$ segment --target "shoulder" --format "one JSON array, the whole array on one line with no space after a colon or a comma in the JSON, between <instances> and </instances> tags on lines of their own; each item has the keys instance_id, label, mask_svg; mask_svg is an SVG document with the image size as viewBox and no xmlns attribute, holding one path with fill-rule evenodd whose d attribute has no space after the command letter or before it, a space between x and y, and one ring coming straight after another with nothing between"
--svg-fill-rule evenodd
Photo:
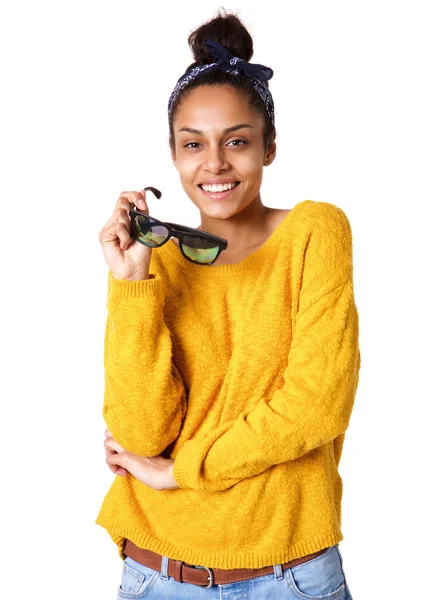
<instances>
[{"instance_id":1,"label":"shoulder","mask_svg":"<svg viewBox=\"0 0 448 600\"><path fill-rule=\"evenodd\" d=\"M334 204L323 201L317 201L311 200L306 202L302 216L309 228L310 233L314 232L318 232L337 235L343 234L351 238L351 226L347 214L341 208Z\"/></svg>"},{"instance_id":2,"label":"shoulder","mask_svg":"<svg viewBox=\"0 0 448 600\"><path fill-rule=\"evenodd\" d=\"M315 269L321 281L345 280L352 276L353 258L352 232L349 220L344 210L334 204L322 201L312 201L307 204L304 218L306 222L305 253L305 261L309 269Z\"/></svg>"}]
</instances>

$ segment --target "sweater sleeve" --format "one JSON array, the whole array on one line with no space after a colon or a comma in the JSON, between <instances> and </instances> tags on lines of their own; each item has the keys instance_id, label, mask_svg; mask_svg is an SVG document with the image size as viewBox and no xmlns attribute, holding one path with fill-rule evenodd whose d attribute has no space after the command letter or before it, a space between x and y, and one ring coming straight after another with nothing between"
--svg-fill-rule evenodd
<instances>
[{"instance_id":1,"label":"sweater sleeve","mask_svg":"<svg viewBox=\"0 0 448 600\"><path fill-rule=\"evenodd\" d=\"M164 296L160 276L151 274L149 279L140 281L116 280L109 270L108 281L107 315L104 345L104 365L105 385L103 409L103 417L115 440L129 452L143 456L154 456L159 454L178 436L186 410L186 395L182 379L172 359L172 347L170 333L163 317Z\"/></svg>"},{"instance_id":2,"label":"sweater sleeve","mask_svg":"<svg viewBox=\"0 0 448 600\"><path fill-rule=\"evenodd\" d=\"M288 359L281 387L268 397L260 397L252 410L243 413L235 420L223 424L204 436L186 441L174 459L173 475L180 488L189 488L211 492L227 489L244 479L258 475L274 465L296 459L318 447L329 442L346 431L353 407L360 367L360 352L358 342L358 314L354 299L351 228L345 213L333 204L319 202L314 211L313 223L309 229L304 256L299 302Z\"/></svg>"}]
</instances>

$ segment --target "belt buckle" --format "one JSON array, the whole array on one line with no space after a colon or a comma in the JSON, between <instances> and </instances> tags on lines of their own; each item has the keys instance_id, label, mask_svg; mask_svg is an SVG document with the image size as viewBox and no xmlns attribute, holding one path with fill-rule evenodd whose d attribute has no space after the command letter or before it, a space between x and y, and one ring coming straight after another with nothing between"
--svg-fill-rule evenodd
<instances>
[{"instance_id":1,"label":"belt buckle","mask_svg":"<svg viewBox=\"0 0 448 600\"><path fill-rule=\"evenodd\" d=\"M201 586L203 585L199 586L205 588L203 589L210 588L214 585L214 581L213 574L210 568L204 566L198 565L192 565L184 562L183 564L193 567L197 569L204 569L209 573L209 577L206 578L210 580L209 583L205 586Z\"/></svg>"}]
</instances>

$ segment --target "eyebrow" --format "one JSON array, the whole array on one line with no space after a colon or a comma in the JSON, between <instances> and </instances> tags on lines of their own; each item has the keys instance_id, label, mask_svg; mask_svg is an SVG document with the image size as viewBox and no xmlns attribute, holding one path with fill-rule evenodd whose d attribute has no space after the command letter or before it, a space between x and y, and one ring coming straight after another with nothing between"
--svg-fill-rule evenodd
<instances>
[{"instance_id":1,"label":"eyebrow","mask_svg":"<svg viewBox=\"0 0 448 600\"><path fill-rule=\"evenodd\" d=\"M254 129L252 125L243 123L244 124L240 124L224 129L223 132L225 134L230 133L237 130L244 128L250 128ZM204 135L204 132L196 129L185 127L178 129L178 132L182 132L184 131L198 135Z\"/></svg>"}]
</instances>

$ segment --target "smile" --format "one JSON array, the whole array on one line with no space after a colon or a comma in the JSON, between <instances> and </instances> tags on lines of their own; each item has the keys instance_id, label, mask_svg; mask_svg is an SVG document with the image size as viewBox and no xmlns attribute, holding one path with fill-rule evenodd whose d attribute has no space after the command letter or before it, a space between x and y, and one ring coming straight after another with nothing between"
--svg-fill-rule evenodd
<instances>
[{"instance_id":1,"label":"smile","mask_svg":"<svg viewBox=\"0 0 448 600\"><path fill-rule=\"evenodd\" d=\"M207 197L214 200L224 199L230 196L238 186L241 183L239 182L231 184L213 185L204 185L204 187L201 185L198 186L202 193Z\"/></svg>"},{"instance_id":2,"label":"smile","mask_svg":"<svg viewBox=\"0 0 448 600\"><path fill-rule=\"evenodd\" d=\"M207 184L201 184L198 186L205 191L214 193L226 191L232 189L240 183L238 182L229 183L231 182L223 184L215 184L211 185Z\"/></svg>"}]
</instances>

